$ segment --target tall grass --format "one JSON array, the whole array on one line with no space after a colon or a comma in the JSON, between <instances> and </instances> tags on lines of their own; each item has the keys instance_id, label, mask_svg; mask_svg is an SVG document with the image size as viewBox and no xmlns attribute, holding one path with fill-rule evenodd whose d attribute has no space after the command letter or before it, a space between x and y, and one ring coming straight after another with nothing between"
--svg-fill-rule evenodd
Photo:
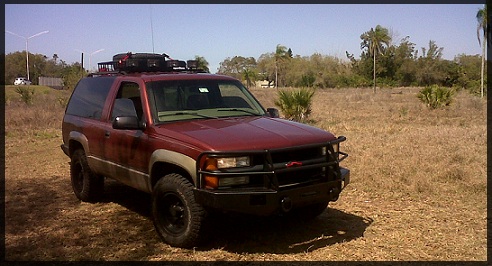
<instances>
[{"instance_id":1,"label":"tall grass","mask_svg":"<svg viewBox=\"0 0 492 266\"><path fill-rule=\"evenodd\" d=\"M464 92L456 93L453 104L444 109L431 110L422 105L417 96L421 88L402 88L400 89L382 89L380 93L374 94L368 89L336 89L318 90L313 98L311 119L314 125L338 135L346 135L347 141L342 144L342 149L349 153L349 158L342 163L352 170L353 182L350 186L378 195L406 195L417 198L434 196L436 192L451 197L453 193L468 193L475 198L485 195L486 185L486 101ZM273 93L268 94L258 88L252 91L262 102L270 103L276 99Z\"/></svg>"},{"instance_id":2,"label":"tall grass","mask_svg":"<svg viewBox=\"0 0 492 266\"><path fill-rule=\"evenodd\" d=\"M15 136L27 138L36 137L56 137L61 128L61 123L66 104L71 93L67 91L60 91L34 86L30 86L29 94L31 94L28 105L24 95L16 91L20 88L6 86L5 113L5 127L6 137Z\"/></svg>"}]
</instances>

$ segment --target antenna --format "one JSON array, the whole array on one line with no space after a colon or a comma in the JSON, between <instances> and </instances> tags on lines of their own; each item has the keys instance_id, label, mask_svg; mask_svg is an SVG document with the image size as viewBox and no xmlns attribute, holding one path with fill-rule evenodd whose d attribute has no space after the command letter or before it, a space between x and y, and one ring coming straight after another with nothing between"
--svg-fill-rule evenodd
<instances>
[{"instance_id":1,"label":"antenna","mask_svg":"<svg viewBox=\"0 0 492 266\"><path fill-rule=\"evenodd\" d=\"M150 4L150 20L151 30L152 46L152 52L155 53L154 48L154 36L153 25L152 8L152 4Z\"/></svg>"}]
</instances>

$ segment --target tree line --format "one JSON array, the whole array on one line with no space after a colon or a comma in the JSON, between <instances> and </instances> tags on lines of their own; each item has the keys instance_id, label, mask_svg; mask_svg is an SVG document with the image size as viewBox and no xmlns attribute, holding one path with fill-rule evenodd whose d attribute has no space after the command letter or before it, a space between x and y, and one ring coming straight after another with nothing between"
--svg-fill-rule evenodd
<instances>
[{"instance_id":1,"label":"tree line","mask_svg":"<svg viewBox=\"0 0 492 266\"><path fill-rule=\"evenodd\" d=\"M458 55L452 60L447 60L442 58L444 47L439 47L435 41L429 40L428 45L419 49L411 41L409 35L395 42L386 28L378 25L360 35L360 57L356 58L353 52L346 51L346 58L315 53L309 56L294 55L292 49L280 44L276 46L274 51L262 54L258 58L238 56L229 57L221 62L217 73L235 77L243 81L247 87L255 86L258 82L267 87L297 87L320 88L369 87L385 87L426 86L435 85L467 90L475 94L481 94L481 84L486 84L486 79L483 75L486 67L483 63L484 55L470 55L462 54ZM46 55L36 54L30 54L30 73L33 84L37 84L38 76L61 77L66 88L71 89L81 77L87 74L78 62L71 64L61 61L55 53L50 59ZM16 77L25 75L26 52L19 51L5 55L5 76L7 84L11 84ZM477 36L480 44L485 44L487 40L487 34L479 35L479 30L489 31L476 14L480 24L477 28ZM196 58L200 63L201 68L208 71L208 63L205 58L197 55Z\"/></svg>"},{"instance_id":2,"label":"tree line","mask_svg":"<svg viewBox=\"0 0 492 266\"><path fill-rule=\"evenodd\" d=\"M280 44L276 47L274 52L262 54L259 58L236 56L226 59L220 63L218 73L233 76L244 81L249 86L254 86L257 81L264 81L268 87L302 87L325 88L364 87L396 87L417 86L422 87L432 85L436 85L468 90L473 93L480 93L481 73L481 56L461 54L456 56L453 60L447 60L442 58L444 47L439 47L435 41L429 40L427 47L421 47L420 51L407 35L394 45L387 29L379 25L361 35L361 52L358 59L350 52L346 50L346 59L317 53L307 56L293 55L292 49Z\"/></svg>"}]
</instances>

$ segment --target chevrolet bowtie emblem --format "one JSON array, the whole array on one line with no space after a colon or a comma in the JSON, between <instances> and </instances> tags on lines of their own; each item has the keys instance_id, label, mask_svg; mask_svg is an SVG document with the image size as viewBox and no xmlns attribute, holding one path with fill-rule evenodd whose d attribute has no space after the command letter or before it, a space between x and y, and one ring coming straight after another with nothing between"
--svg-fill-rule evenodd
<instances>
[{"instance_id":1,"label":"chevrolet bowtie emblem","mask_svg":"<svg viewBox=\"0 0 492 266\"><path fill-rule=\"evenodd\" d=\"M289 161L286 165L286 167L290 168L288 167L302 166L302 162L292 161L290 163Z\"/></svg>"}]
</instances>

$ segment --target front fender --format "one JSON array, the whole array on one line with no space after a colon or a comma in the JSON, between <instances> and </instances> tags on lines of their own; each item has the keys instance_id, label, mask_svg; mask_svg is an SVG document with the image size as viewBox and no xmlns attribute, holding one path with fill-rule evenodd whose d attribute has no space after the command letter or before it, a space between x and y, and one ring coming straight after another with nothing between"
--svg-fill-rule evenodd
<instances>
[{"instance_id":1,"label":"front fender","mask_svg":"<svg viewBox=\"0 0 492 266\"><path fill-rule=\"evenodd\" d=\"M176 166L186 171L192 179L195 185L197 184L196 161L192 158L186 155L173 151L162 149L158 149L160 150L155 150L152 154L150 158L149 165L149 173L152 173L153 166L157 163L161 162L171 164Z\"/></svg>"}]
</instances>

